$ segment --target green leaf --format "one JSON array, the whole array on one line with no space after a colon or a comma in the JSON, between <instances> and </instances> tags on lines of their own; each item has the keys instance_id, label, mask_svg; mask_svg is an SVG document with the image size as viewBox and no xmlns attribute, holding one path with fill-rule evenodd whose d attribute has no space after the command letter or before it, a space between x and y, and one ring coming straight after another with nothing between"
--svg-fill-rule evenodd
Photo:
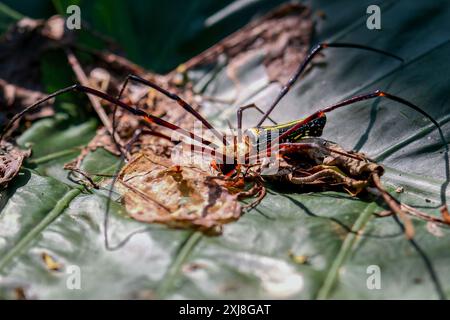
<instances>
[{"instance_id":1,"label":"green leaf","mask_svg":"<svg viewBox=\"0 0 450 320\"><path fill-rule=\"evenodd\" d=\"M0 3L0 34L2 34L6 31L10 24L23 17L22 16L21 14L2 3Z\"/></svg>"},{"instance_id":2,"label":"green leaf","mask_svg":"<svg viewBox=\"0 0 450 320\"><path fill-rule=\"evenodd\" d=\"M292 186L287 190L270 184L268 195L259 206L234 223L225 226L223 236L209 237L188 231L167 229L160 226L142 224L128 218L119 203L112 202L108 238L113 247L133 232L137 232L126 245L113 252L106 249L103 236L107 186L89 192L69 181L61 166L79 154L73 149L84 144L93 136L97 121L70 114L71 108L63 108L55 117L36 122L18 140L23 145L33 143L33 155L17 179L1 194L0 229L0 297L14 298L14 289L23 288L28 297L43 298L202 298L401 299L437 299L443 294L450 297L450 284L447 275L450 271L449 230L444 228L433 229L421 220L414 219L416 234L413 244L405 238L400 223L393 218L377 218L372 214L384 210L377 203L336 192L300 194ZM448 57L450 53L450 9L445 1L386 1L382 3L382 30L372 32L365 27L366 8L373 1L346 1L315 1L314 6L326 13L326 20L318 22L316 41L354 42L374 46L401 56L406 60L404 65L385 57L357 50L333 49L324 52L324 66L316 66L297 84L274 112L274 118L280 122L300 118L326 105L360 93L380 89L400 96L420 106L440 122L446 139L450 136L448 92L450 88ZM329 114L324 136L350 149L361 150L387 168L383 181L399 200L433 214L438 214L437 208L448 194L448 158L437 131L421 116L393 102L380 99L364 102ZM184 8L185 16L168 15L169 9L154 10L159 2L147 2L123 13L121 5L110 9L114 18L120 13L124 34L135 30L131 21L152 21L149 16L158 15L160 26L145 42L140 35L128 34L130 53L138 62L140 51L148 53L150 42L161 44L163 39L172 39L161 47L161 54L150 57L162 67L175 65L182 55L172 54L171 47L179 47L187 39L198 39L188 33L208 35L208 39L218 40L210 32L220 36L225 32L245 23L247 16L235 23L219 30L201 27L198 21L206 21L199 4L193 2L191 10ZM225 119L235 120L236 106L252 101L266 109L279 86L268 82L264 76L264 70L257 58L240 67L241 94L234 106L206 104L204 112L219 126L224 127ZM216 97L233 97L236 89L223 68L206 87L206 94ZM89 155L84 164L91 173L113 172L117 159L98 149ZM368 266L379 266L381 273L381 290L368 290ZM81 273L81 290L68 289L70 266L79 266ZM167 37L169 25L178 20L183 21L173 30L181 30L188 25L185 39ZM42 258L44 252L62 267L56 271L48 270ZM105 32L119 32L113 19L98 30ZM248 112L244 124L253 126L258 115ZM226 15L217 25L235 21ZM400 195L391 190L400 186L406 190ZM134 20L123 15L140 16Z\"/></svg>"}]
</instances>

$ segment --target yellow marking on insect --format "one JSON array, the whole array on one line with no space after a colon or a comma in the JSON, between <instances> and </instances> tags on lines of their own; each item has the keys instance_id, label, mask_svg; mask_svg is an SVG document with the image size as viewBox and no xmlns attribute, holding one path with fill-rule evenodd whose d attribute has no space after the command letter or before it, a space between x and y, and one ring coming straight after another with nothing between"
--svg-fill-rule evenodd
<instances>
[{"instance_id":1,"label":"yellow marking on insect","mask_svg":"<svg viewBox=\"0 0 450 320\"><path fill-rule=\"evenodd\" d=\"M303 121L303 119L299 119L297 120L296 120L289 122L277 125L269 126L265 126L261 127L262 129L267 130L278 130L291 127Z\"/></svg>"}]
</instances>

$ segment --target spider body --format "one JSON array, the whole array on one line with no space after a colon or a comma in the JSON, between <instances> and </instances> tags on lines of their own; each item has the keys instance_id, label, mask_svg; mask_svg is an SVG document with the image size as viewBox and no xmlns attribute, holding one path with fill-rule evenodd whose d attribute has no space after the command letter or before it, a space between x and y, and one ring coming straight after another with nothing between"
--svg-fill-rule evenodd
<instances>
[{"instance_id":1,"label":"spider body","mask_svg":"<svg viewBox=\"0 0 450 320\"><path fill-rule=\"evenodd\" d=\"M243 131L242 135L239 134L227 139L228 143L223 144L218 150L218 154L211 163L211 167L223 174L229 175L238 170L240 165L249 166L260 165L264 165L269 161L275 159L270 156L276 156L280 146L283 147L292 143L302 143L306 138L315 137L320 137L326 124L326 115L323 113L316 118L310 121L305 121L305 119L300 119L281 124L249 128Z\"/></svg>"}]
</instances>

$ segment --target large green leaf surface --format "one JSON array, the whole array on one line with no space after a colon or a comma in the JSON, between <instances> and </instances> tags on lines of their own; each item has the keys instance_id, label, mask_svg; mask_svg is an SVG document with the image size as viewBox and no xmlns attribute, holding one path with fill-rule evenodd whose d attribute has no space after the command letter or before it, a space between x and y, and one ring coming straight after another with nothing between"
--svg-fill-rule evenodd
<instances>
[{"instance_id":1,"label":"large green leaf surface","mask_svg":"<svg viewBox=\"0 0 450 320\"><path fill-rule=\"evenodd\" d=\"M128 218L119 203L112 203L107 237L113 247L133 232L137 232L126 245L113 252L105 248L103 232L107 190L86 190L68 180L62 165L74 158L95 133L98 121L87 118L78 111L85 103L61 103L56 116L36 122L17 140L22 146L33 146L33 155L14 182L0 194L0 297L13 299L15 288L23 288L29 298L282 298L297 299L332 298L403 299L414 298L437 299L440 291L450 297L450 273L449 230L444 228L434 228L421 220L414 220L415 242L408 241L403 234L400 223L394 218L377 218L372 214L384 210L377 203L336 192L301 194L291 187L270 186L268 195L257 208L245 214L239 221L225 226L223 236L208 237L198 233L142 224ZM386 1L382 3L382 30L372 31L365 28L366 10L371 1L314 1L314 8L324 11L327 18L317 23L316 41L356 42L382 48L405 58L405 64L371 53L342 49L329 49L322 60L293 89L274 113L275 120L286 121L301 117L333 102L364 92L381 89L413 101L440 122L447 141L450 135L448 94L450 87L448 57L450 53L450 8L445 1ZM448 159L437 131L421 115L390 101L378 100L364 102L330 114L324 136L350 149L361 150L384 165L387 171L382 181L392 190L401 185L406 191L396 195L404 202L434 214L447 194ZM279 86L268 81L257 55L254 60L240 67L239 76L243 88L233 106L205 104L204 113L219 126L224 127L225 119L234 120L237 105L254 101L263 108L267 107ZM235 97L236 89L224 69L214 75L201 71L192 74L199 87L208 79L214 78L205 89L207 95L224 98ZM118 161L104 150L96 150L83 161L84 170L95 173L113 173ZM369 290L367 286L367 267L378 265L381 271L381 290ZM81 290L72 290L67 287L70 265L81 269ZM42 258L44 252L62 266L58 271L49 271ZM248 112L244 122L247 126L255 124L257 115ZM222 24L237 25L232 16L223 15ZM201 34L219 32L203 27ZM174 39L172 45L183 45L183 40Z\"/></svg>"}]
</instances>

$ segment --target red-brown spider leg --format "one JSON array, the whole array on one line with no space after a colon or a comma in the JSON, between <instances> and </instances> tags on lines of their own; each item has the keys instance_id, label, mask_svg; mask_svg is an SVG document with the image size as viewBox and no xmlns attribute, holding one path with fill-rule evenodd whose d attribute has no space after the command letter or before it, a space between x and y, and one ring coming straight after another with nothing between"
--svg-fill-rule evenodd
<instances>
[{"instance_id":1,"label":"red-brown spider leg","mask_svg":"<svg viewBox=\"0 0 450 320\"><path fill-rule=\"evenodd\" d=\"M186 144L191 147L191 152L195 153L206 154L204 153L211 155L211 156L213 159L213 161L215 161L214 159L223 159L221 160L226 159L226 156L217 149L213 149L206 146L198 146L198 147L192 144Z\"/></svg>"},{"instance_id":2,"label":"red-brown spider leg","mask_svg":"<svg viewBox=\"0 0 450 320\"><path fill-rule=\"evenodd\" d=\"M156 124L179 133L206 146L210 146L217 149L217 145L194 134L176 125L157 117L147 113L143 110L134 108L123 102L107 94L92 88L87 87L77 84L61 89L29 106L13 117L3 130L0 136L0 142L11 128L15 122L19 120L24 114L37 107L43 103L62 94L73 91L81 92L87 94L91 94L105 100L122 108L143 119L147 125L152 124Z\"/></svg>"},{"instance_id":3,"label":"red-brown spider leg","mask_svg":"<svg viewBox=\"0 0 450 320\"><path fill-rule=\"evenodd\" d=\"M378 90L373 92L352 97L335 104L329 106L314 113L298 123L284 133L279 136L276 140L281 141L297 130L301 127L309 122L322 116L326 113L330 112L339 108L353 104L357 102L380 97L384 97L388 99L392 100L409 107L420 113L429 119L437 128L440 134L443 141L444 145L446 145L445 139L442 130L440 126L434 118L426 112L417 106L406 100L397 96Z\"/></svg>"},{"instance_id":4,"label":"red-brown spider leg","mask_svg":"<svg viewBox=\"0 0 450 320\"><path fill-rule=\"evenodd\" d=\"M305 58L296 71L293 76L289 80L282 88L274 101L257 124L256 127L260 127L280 101L288 92L304 71L308 65L317 54L321 51L326 48L352 48L365 50L374 52L385 55L403 62L403 59L399 57L388 52L367 46L363 45L346 43L324 43L316 45L310 52L309 55Z\"/></svg>"},{"instance_id":5,"label":"red-brown spider leg","mask_svg":"<svg viewBox=\"0 0 450 320\"><path fill-rule=\"evenodd\" d=\"M176 94L168 91L164 89L155 83L145 79L133 74L128 74L124 82L120 91L119 96L120 97L124 91L126 86L130 81L134 81L152 88L158 91L170 99L175 101L184 109L191 114L200 121L201 121L204 126L212 131L215 136L221 141L225 144L226 142L225 137L218 131L202 116L190 105L184 100Z\"/></svg>"},{"instance_id":6,"label":"red-brown spider leg","mask_svg":"<svg viewBox=\"0 0 450 320\"><path fill-rule=\"evenodd\" d=\"M255 200L248 204L241 207L245 210L250 210L254 208L258 205L259 205L266 195L266 189L264 185L264 184L259 181L255 181L255 186L250 189L250 190L242 192L238 194L239 198L244 198L248 197L257 196Z\"/></svg>"}]
</instances>

